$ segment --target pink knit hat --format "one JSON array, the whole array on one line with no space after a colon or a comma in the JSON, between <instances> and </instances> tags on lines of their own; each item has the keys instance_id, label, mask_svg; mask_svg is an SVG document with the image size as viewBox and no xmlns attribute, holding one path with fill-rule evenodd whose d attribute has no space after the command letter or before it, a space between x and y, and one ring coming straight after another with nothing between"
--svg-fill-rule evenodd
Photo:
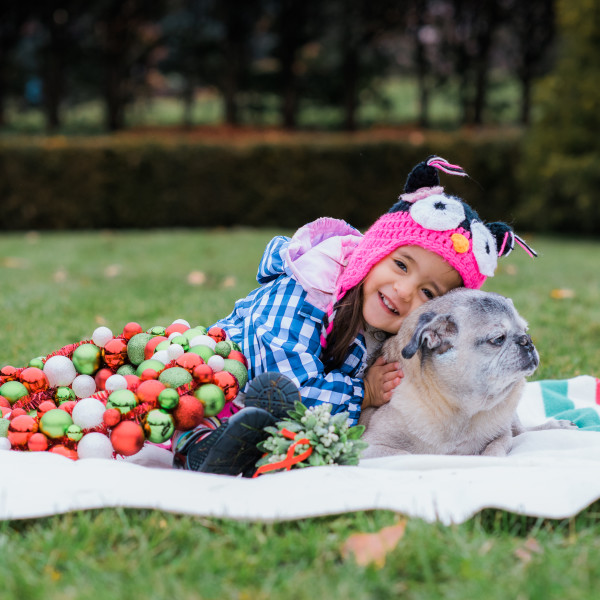
<instances>
[{"instance_id":1,"label":"pink knit hat","mask_svg":"<svg viewBox=\"0 0 600 600\"><path fill-rule=\"evenodd\" d=\"M445 160L435 155L416 165L407 178L404 192L395 205L369 228L350 257L348 264L338 280L334 300L327 311L328 325L321 341L323 348L333 326L334 306L352 288L360 283L374 266L400 246L415 245L434 252L440 256L458 272L466 288L479 289L488 277L493 276L499 256L506 256L512 251L515 241L532 256L538 255L504 223L500 222L485 225L476 212L459 198L446 195L439 183L438 170L454 175L468 176L460 166L450 164Z\"/></svg>"}]
</instances>

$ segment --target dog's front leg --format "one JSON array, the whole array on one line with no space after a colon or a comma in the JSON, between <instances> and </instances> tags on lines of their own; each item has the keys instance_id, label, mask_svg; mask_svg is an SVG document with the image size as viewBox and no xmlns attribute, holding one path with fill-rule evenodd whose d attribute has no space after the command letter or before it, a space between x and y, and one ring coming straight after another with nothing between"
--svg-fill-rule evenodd
<instances>
[{"instance_id":1,"label":"dog's front leg","mask_svg":"<svg viewBox=\"0 0 600 600\"><path fill-rule=\"evenodd\" d=\"M480 455L487 456L503 457L508 454L512 447L512 431L508 431L491 441L484 449Z\"/></svg>"}]
</instances>

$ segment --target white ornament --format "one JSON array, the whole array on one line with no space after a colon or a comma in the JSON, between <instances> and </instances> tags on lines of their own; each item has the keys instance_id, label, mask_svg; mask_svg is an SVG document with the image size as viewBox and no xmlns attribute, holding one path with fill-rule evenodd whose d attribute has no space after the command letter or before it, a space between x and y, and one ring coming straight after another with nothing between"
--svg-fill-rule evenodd
<instances>
[{"instance_id":1,"label":"white ornament","mask_svg":"<svg viewBox=\"0 0 600 600\"><path fill-rule=\"evenodd\" d=\"M212 369L215 373L223 370L224 366L224 359L222 356L215 354L208 359L207 363Z\"/></svg>"},{"instance_id":2,"label":"white ornament","mask_svg":"<svg viewBox=\"0 0 600 600\"><path fill-rule=\"evenodd\" d=\"M94 378L89 375L81 374L76 377L73 381L71 386L73 390L78 398L85 398L92 395L96 392L96 383Z\"/></svg>"},{"instance_id":3,"label":"white ornament","mask_svg":"<svg viewBox=\"0 0 600 600\"><path fill-rule=\"evenodd\" d=\"M195 337L189 342L189 346L192 347L199 345L207 346L214 351L216 344L215 340L211 337L207 335L200 335Z\"/></svg>"},{"instance_id":4,"label":"white ornament","mask_svg":"<svg viewBox=\"0 0 600 600\"><path fill-rule=\"evenodd\" d=\"M190 328L190 326L189 322L184 319L178 319L172 322L173 326L175 324L182 324Z\"/></svg>"},{"instance_id":5,"label":"white ornament","mask_svg":"<svg viewBox=\"0 0 600 600\"><path fill-rule=\"evenodd\" d=\"M175 331L176 332L172 332L168 337L168 340L171 341L175 338L183 335L182 333Z\"/></svg>"},{"instance_id":6,"label":"white ornament","mask_svg":"<svg viewBox=\"0 0 600 600\"><path fill-rule=\"evenodd\" d=\"M162 350L157 352L152 355L152 359L158 360L160 362L164 365L171 361L170 360L168 353L166 350Z\"/></svg>"},{"instance_id":7,"label":"white ornament","mask_svg":"<svg viewBox=\"0 0 600 600\"><path fill-rule=\"evenodd\" d=\"M12 446L10 441L5 437L1 437L0 440L0 451L5 450L10 450Z\"/></svg>"},{"instance_id":8,"label":"white ornament","mask_svg":"<svg viewBox=\"0 0 600 600\"><path fill-rule=\"evenodd\" d=\"M123 375L115 374L108 377L105 383L105 390L111 392L117 390L127 389L128 384L126 379Z\"/></svg>"},{"instance_id":9,"label":"white ornament","mask_svg":"<svg viewBox=\"0 0 600 600\"><path fill-rule=\"evenodd\" d=\"M50 385L50 387L63 386L69 386L73 381L77 375L75 368L71 360L65 356L57 355L48 359L44 365L43 370L47 377Z\"/></svg>"},{"instance_id":10,"label":"white ornament","mask_svg":"<svg viewBox=\"0 0 600 600\"><path fill-rule=\"evenodd\" d=\"M184 348L181 345L177 344L172 344L168 347L167 352L169 360L175 360L184 354L185 352Z\"/></svg>"},{"instance_id":11,"label":"white ornament","mask_svg":"<svg viewBox=\"0 0 600 600\"><path fill-rule=\"evenodd\" d=\"M102 433L96 432L92 432L83 436L81 440L78 442L77 449L78 457L81 459L93 458L112 459L114 450L108 437Z\"/></svg>"},{"instance_id":12,"label":"white ornament","mask_svg":"<svg viewBox=\"0 0 600 600\"><path fill-rule=\"evenodd\" d=\"M78 401L74 407L72 413L73 423L84 429L94 428L103 423L103 415L106 409L104 404L100 400L93 398L85 398Z\"/></svg>"},{"instance_id":13,"label":"white ornament","mask_svg":"<svg viewBox=\"0 0 600 600\"><path fill-rule=\"evenodd\" d=\"M94 331L92 335L92 340L96 346L100 347L104 347L107 342L111 340L114 336L111 330L107 327L101 326Z\"/></svg>"}]
</instances>

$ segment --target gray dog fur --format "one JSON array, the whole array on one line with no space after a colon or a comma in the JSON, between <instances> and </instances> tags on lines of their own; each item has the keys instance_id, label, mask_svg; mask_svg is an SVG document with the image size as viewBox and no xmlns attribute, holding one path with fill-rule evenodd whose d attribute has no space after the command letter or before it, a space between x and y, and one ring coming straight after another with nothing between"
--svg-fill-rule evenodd
<instances>
[{"instance_id":1,"label":"gray dog fur","mask_svg":"<svg viewBox=\"0 0 600 600\"><path fill-rule=\"evenodd\" d=\"M513 437L525 431L517 416L516 411L527 376L533 374L539 363L539 356L527 331L527 323L517 312L511 300L497 294L461 288L428 302L409 315L396 335L386 341L381 351L387 362L400 362L405 377L394 391L390 402L378 408L368 408L363 411L359 422L367 426L363 438L370 445L362 454L363 458L402 454L443 454L504 456L510 451ZM552 420L532 429L573 428L569 421Z\"/></svg>"}]
</instances>

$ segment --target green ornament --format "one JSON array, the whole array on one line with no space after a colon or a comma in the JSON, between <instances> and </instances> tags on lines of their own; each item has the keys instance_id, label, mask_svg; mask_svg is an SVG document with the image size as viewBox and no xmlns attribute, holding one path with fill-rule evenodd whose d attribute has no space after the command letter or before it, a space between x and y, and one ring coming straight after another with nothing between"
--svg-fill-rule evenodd
<instances>
[{"instance_id":1,"label":"green ornament","mask_svg":"<svg viewBox=\"0 0 600 600\"><path fill-rule=\"evenodd\" d=\"M231 344L227 341L223 341L217 343L214 350L215 354L217 354L225 358L229 355L232 349Z\"/></svg>"},{"instance_id":2,"label":"green ornament","mask_svg":"<svg viewBox=\"0 0 600 600\"><path fill-rule=\"evenodd\" d=\"M162 409L169 410L176 408L179 402L179 395L176 389L170 388L164 388L158 395L157 399L159 404Z\"/></svg>"},{"instance_id":3,"label":"green ornament","mask_svg":"<svg viewBox=\"0 0 600 600\"><path fill-rule=\"evenodd\" d=\"M117 369L117 374L124 375L122 376L129 375L134 375L136 374L136 370L134 366L130 364L124 364Z\"/></svg>"},{"instance_id":4,"label":"green ornament","mask_svg":"<svg viewBox=\"0 0 600 600\"><path fill-rule=\"evenodd\" d=\"M149 329L147 333L148 333L152 336L165 336L166 328L161 326L154 326Z\"/></svg>"},{"instance_id":5,"label":"green ornament","mask_svg":"<svg viewBox=\"0 0 600 600\"><path fill-rule=\"evenodd\" d=\"M0 437L7 437L8 429L10 422L9 420L4 418L0 418Z\"/></svg>"},{"instance_id":6,"label":"green ornament","mask_svg":"<svg viewBox=\"0 0 600 600\"><path fill-rule=\"evenodd\" d=\"M154 353L155 352L157 352L161 350L167 350L169 347L171 343L169 340L165 340L161 342L155 347Z\"/></svg>"},{"instance_id":7,"label":"green ornament","mask_svg":"<svg viewBox=\"0 0 600 600\"><path fill-rule=\"evenodd\" d=\"M155 370L153 371L159 372L163 370L165 366L161 361L154 359L148 359L139 364L136 370L136 375L140 376L145 370L150 369Z\"/></svg>"},{"instance_id":8,"label":"green ornament","mask_svg":"<svg viewBox=\"0 0 600 600\"><path fill-rule=\"evenodd\" d=\"M204 345L197 345L191 348L190 347L190 352L196 354L202 358L204 362L208 362L208 359L215 354L208 346Z\"/></svg>"},{"instance_id":9,"label":"green ornament","mask_svg":"<svg viewBox=\"0 0 600 600\"><path fill-rule=\"evenodd\" d=\"M77 425L73 424L68 427L66 432L66 436L71 440L77 442L83 437L83 432L81 428Z\"/></svg>"},{"instance_id":10,"label":"green ornament","mask_svg":"<svg viewBox=\"0 0 600 600\"><path fill-rule=\"evenodd\" d=\"M11 405L18 401L21 398L29 395L29 391L21 382L15 381L9 381L0 386L0 395L5 397L11 404Z\"/></svg>"},{"instance_id":11,"label":"green ornament","mask_svg":"<svg viewBox=\"0 0 600 600\"><path fill-rule=\"evenodd\" d=\"M169 341L173 344L177 344L181 345L186 353L189 349L189 342L187 338L183 335L178 335L180 336L175 336Z\"/></svg>"},{"instance_id":12,"label":"green ornament","mask_svg":"<svg viewBox=\"0 0 600 600\"><path fill-rule=\"evenodd\" d=\"M65 410L58 409L52 409L44 413L41 418L39 424L39 430L48 437L55 439L63 437L66 433L68 429L74 423L71 417Z\"/></svg>"},{"instance_id":13,"label":"green ornament","mask_svg":"<svg viewBox=\"0 0 600 600\"><path fill-rule=\"evenodd\" d=\"M28 364L29 367L34 367L38 368L43 369L44 363L44 356L43 358L42 356L31 359Z\"/></svg>"},{"instance_id":14,"label":"green ornament","mask_svg":"<svg viewBox=\"0 0 600 600\"><path fill-rule=\"evenodd\" d=\"M73 364L77 372L81 374L93 375L99 370L102 354L102 350L94 344L88 343L77 347L74 351L72 357Z\"/></svg>"},{"instance_id":15,"label":"green ornament","mask_svg":"<svg viewBox=\"0 0 600 600\"><path fill-rule=\"evenodd\" d=\"M159 376L158 380L167 387L175 389L192 381L192 375L187 370L180 367L172 367L164 370Z\"/></svg>"},{"instance_id":16,"label":"green ornament","mask_svg":"<svg viewBox=\"0 0 600 600\"><path fill-rule=\"evenodd\" d=\"M144 352L146 344L153 336L148 333L140 333L133 336L129 341L127 345L127 352L129 360L132 364L137 366L144 361L145 357Z\"/></svg>"},{"instance_id":17,"label":"green ornament","mask_svg":"<svg viewBox=\"0 0 600 600\"><path fill-rule=\"evenodd\" d=\"M185 331L182 335L183 335L190 341L194 338L201 335L205 335L207 334L207 330L206 328L201 326L197 326L197 327L192 328Z\"/></svg>"},{"instance_id":18,"label":"green ornament","mask_svg":"<svg viewBox=\"0 0 600 600\"><path fill-rule=\"evenodd\" d=\"M116 390L111 393L107 399L106 408L116 408L123 414L127 413L137 406L138 402L137 398L133 392L127 389L123 389L121 390Z\"/></svg>"},{"instance_id":19,"label":"green ornament","mask_svg":"<svg viewBox=\"0 0 600 600\"><path fill-rule=\"evenodd\" d=\"M224 362L223 370L227 371L234 375L238 381L241 390L245 386L248 380L248 373L246 367L240 361L231 359L225 359Z\"/></svg>"},{"instance_id":20,"label":"green ornament","mask_svg":"<svg viewBox=\"0 0 600 600\"><path fill-rule=\"evenodd\" d=\"M77 397L74 391L69 387L61 386L56 389L55 398L56 402L60 405L68 401L76 401Z\"/></svg>"},{"instance_id":21,"label":"green ornament","mask_svg":"<svg viewBox=\"0 0 600 600\"><path fill-rule=\"evenodd\" d=\"M161 409L153 409L148 412L144 427L146 436L149 441L155 443L162 443L171 438L175 430L173 418L170 414Z\"/></svg>"},{"instance_id":22,"label":"green ornament","mask_svg":"<svg viewBox=\"0 0 600 600\"><path fill-rule=\"evenodd\" d=\"M225 403L225 396L223 390L218 386L214 384L205 384L201 386L194 392L194 396L204 404L204 416L214 416L223 410Z\"/></svg>"},{"instance_id":23,"label":"green ornament","mask_svg":"<svg viewBox=\"0 0 600 600\"><path fill-rule=\"evenodd\" d=\"M241 352L242 351L240 346L235 342L232 340L227 340L231 343L232 347L232 351L233 350Z\"/></svg>"}]
</instances>

